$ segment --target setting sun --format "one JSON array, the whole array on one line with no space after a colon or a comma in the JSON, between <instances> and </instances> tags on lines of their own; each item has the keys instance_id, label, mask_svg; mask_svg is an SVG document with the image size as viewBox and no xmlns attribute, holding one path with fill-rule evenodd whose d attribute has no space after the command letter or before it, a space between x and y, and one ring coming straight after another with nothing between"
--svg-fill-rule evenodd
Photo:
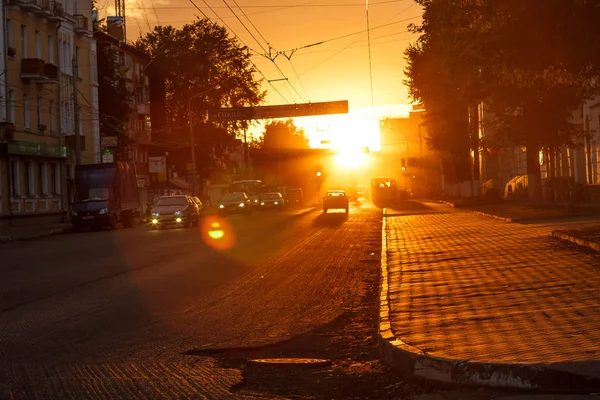
<instances>
[{"instance_id":1,"label":"setting sun","mask_svg":"<svg viewBox=\"0 0 600 400\"><path fill-rule=\"evenodd\" d=\"M334 156L336 164L340 167L345 169L352 170L356 169L365 165L367 161L367 154L361 153L359 149L354 150L346 149L342 150Z\"/></svg>"}]
</instances>

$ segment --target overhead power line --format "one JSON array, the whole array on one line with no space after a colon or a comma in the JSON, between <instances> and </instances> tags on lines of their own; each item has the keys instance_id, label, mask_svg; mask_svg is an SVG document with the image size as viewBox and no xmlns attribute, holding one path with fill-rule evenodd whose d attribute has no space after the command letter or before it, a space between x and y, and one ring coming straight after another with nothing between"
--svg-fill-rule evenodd
<instances>
[{"instance_id":1,"label":"overhead power line","mask_svg":"<svg viewBox=\"0 0 600 400\"><path fill-rule=\"evenodd\" d=\"M264 74L249 57L248 60L253 66L260 75L264 78L266 82L270 84L273 88L286 103L291 104L291 102L271 83L270 83L268 79ZM250 48L243 41L242 39L238 37L235 33L218 15L208 4L205 0L203 0L204 2L211 10L223 23L240 43L247 48ZM212 21L196 4L193 0L189 0L190 2L207 20ZM213 20L213 24L217 25L216 24Z\"/></svg>"},{"instance_id":2,"label":"overhead power line","mask_svg":"<svg viewBox=\"0 0 600 400\"><path fill-rule=\"evenodd\" d=\"M287 50L277 52L275 56L280 55L290 58L296 51L335 41L354 36L361 34L365 34L369 31L366 29L364 30L358 31L340 36L325 40L309 44L295 48ZM393 22L380 25L370 28L370 32L371 31L394 25L423 17L420 15L411 17L398 21ZM268 58L272 56L268 54L261 54Z\"/></svg>"}]
</instances>

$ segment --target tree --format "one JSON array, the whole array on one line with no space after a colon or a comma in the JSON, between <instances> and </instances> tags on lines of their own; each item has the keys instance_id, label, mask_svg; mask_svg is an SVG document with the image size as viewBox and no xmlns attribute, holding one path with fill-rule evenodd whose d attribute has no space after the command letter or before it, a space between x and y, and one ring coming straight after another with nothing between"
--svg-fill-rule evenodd
<instances>
[{"instance_id":1,"label":"tree","mask_svg":"<svg viewBox=\"0 0 600 400\"><path fill-rule=\"evenodd\" d=\"M196 143L196 158L199 164L214 165L225 155L227 150L236 144L235 138L241 130L247 127L247 121L240 121L228 124L225 130L216 130L204 120L208 109L214 107L234 107L258 105L264 98L265 94L260 88L261 82L253 78L254 68L247 48L240 45L236 39L230 38L226 30L206 19L199 19L178 29L171 26L158 26L151 32L138 39L135 45L152 57L152 68L160 75L164 77L166 96L166 124L169 128L169 132L163 140L156 143L167 147L187 149L189 154L189 133L188 120L192 121ZM180 171L185 169L184 163L190 158L185 156L176 158L176 166ZM221 86L219 90L208 90L215 85Z\"/></svg>"},{"instance_id":2,"label":"tree","mask_svg":"<svg viewBox=\"0 0 600 400\"><path fill-rule=\"evenodd\" d=\"M283 121L271 121L266 124L262 140L262 147L265 149L308 149L309 147L308 141L303 130L296 127L291 119Z\"/></svg>"},{"instance_id":3,"label":"tree","mask_svg":"<svg viewBox=\"0 0 600 400\"><path fill-rule=\"evenodd\" d=\"M541 199L541 184L538 152L541 147L553 147L570 143L576 133L568 122L573 110L595 91L594 78L598 76L598 62L588 55L589 47L580 43L587 35L592 43L598 43L598 28L587 14L598 16L598 1L574 0L506 0L501 2L490 0L417 0L425 9L423 25L412 30L422 34L417 42L407 49L407 81L413 99L423 102L432 120L432 143L441 150L453 152L452 145L460 136L461 128L458 122L451 124L457 129L448 129L448 124L440 121L453 121L451 110L469 108L471 119L471 147L477 151L479 147L475 133L477 111L475 106L483 101L496 118L496 130L507 137L514 145L525 145L527 149L530 200L538 203Z\"/></svg>"},{"instance_id":4,"label":"tree","mask_svg":"<svg viewBox=\"0 0 600 400\"><path fill-rule=\"evenodd\" d=\"M133 94L129 87L126 76L123 72L118 60L117 54L111 46L109 42L105 40L97 40L97 50L98 58L97 69L99 83L98 92L99 123L102 136L114 136L118 138L118 145L115 149L115 158L120 159L127 159L129 146L134 140L127 133L127 126L130 116L133 111Z\"/></svg>"}]
</instances>

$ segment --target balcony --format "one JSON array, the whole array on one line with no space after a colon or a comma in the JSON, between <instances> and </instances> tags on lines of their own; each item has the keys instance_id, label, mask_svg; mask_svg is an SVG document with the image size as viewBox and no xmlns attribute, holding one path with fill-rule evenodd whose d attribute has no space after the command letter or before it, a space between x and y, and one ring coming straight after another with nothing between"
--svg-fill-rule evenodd
<instances>
[{"instance_id":1,"label":"balcony","mask_svg":"<svg viewBox=\"0 0 600 400\"><path fill-rule=\"evenodd\" d=\"M36 3L39 3L35 0L18 0L17 2L23 9L30 10L34 12L40 9L40 6Z\"/></svg>"},{"instance_id":2,"label":"balcony","mask_svg":"<svg viewBox=\"0 0 600 400\"><path fill-rule=\"evenodd\" d=\"M78 14L73 17L75 17L77 21L74 28L74 31L79 34L84 34L84 35L89 33L89 26L88 19L85 15Z\"/></svg>"},{"instance_id":3,"label":"balcony","mask_svg":"<svg viewBox=\"0 0 600 400\"><path fill-rule=\"evenodd\" d=\"M44 68L45 74L48 80L44 83L60 83L59 73L59 69L58 66L50 63L45 63Z\"/></svg>"},{"instance_id":4,"label":"balcony","mask_svg":"<svg viewBox=\"0 0 600 400\"><path fill-rule=\"evenodd\" d=\"M35 0L36 4L38 5L39 9L32 11L37 15L43 17L48 17L52 15L51 5L51 1L49 0Z\"/></svg>"},{"instance_id":5,"label":"balcony","mask_svg":"<svg viewBox=\"0 0 600 400\"><path fill-rule=\"evenodd\" d=\"M146 115L150 115L150 105L148 104L138 104L137 107L137 114Z\"/></svg>"},{"instance_id":6,"label":"balcony","mask_svg":"<svg viewBox=\"0 0 600 400\"><path fill-rule=\"evenodd\" d=\"M47 16L48 20L56 22L62 22L66 21L66 20L63 15L64 13L64 9L63 4L57 1L53 0L48 0L50 1L50 5L51 15Z\"/></svg>"},{"instance_id":7,"label":"balcony","mask_svg":"<svg viewBox=\"0 0 600 400\"><path fill-rule=\"evenodd\" d=\"M35 58L28 58L26 59L22 59L21 66L21 78L25 80L40 81L48 80L45 71L45 64L43 60Z\"/></svg>"}]
</instances>

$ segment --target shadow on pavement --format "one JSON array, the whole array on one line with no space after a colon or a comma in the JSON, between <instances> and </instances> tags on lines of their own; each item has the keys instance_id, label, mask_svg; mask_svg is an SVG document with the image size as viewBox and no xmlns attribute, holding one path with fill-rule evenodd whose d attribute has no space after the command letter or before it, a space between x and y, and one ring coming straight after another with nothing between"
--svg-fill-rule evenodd
<instances>
[{"instance_id":1,"label":"shadow on pavement","mask_svg":"<svg viewBox=\"0 0 600 400\"><path fill-rule=\"evenodd\" d=\"M313 224L320 227L327 226L338 226L342 224L348 220L349 214L342 212L331 212L323 213L317 216L314 221Z\"/></svg>"},{"instance_id":2,"label":"shadow on pavement","mask_svg":"<svg viewBox=\"0 0 600 400\"><path fill-rule=\"evenodd\" d=\"M416 214L438 212L440 211L441 206L432 203L428 203L410 200L402 202L399 202L393 205L387 206L386 209L388 215L395 215ZM444 211L448 211L446 208Z\"/></svg>"}]
</instances>

